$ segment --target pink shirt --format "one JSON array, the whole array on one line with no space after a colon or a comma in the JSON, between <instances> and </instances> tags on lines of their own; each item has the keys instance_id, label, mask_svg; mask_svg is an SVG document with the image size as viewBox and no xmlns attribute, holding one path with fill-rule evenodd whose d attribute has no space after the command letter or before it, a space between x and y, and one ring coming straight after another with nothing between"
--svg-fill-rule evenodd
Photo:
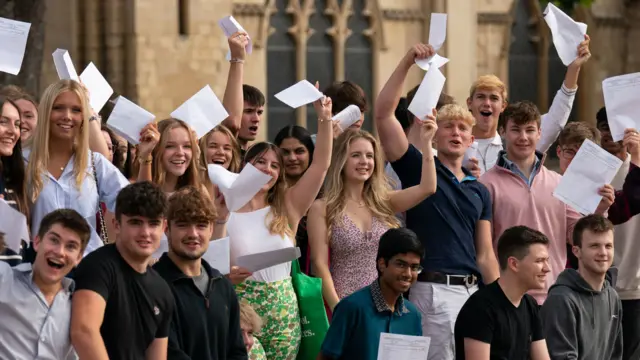
<instances>
[{"instance_id":1,"label":"pink shirt","mask_svg":"<svg viewBox=\"0 0 640 360\"><path fill-rule=\"evenodd\" d=\"M565 268L567 259L566 244L571 238L573 229L578 219L583 216L553 196L553 192L559 183L561 175L541 165L530 186L519 176L501 166L497 165L486 172L479 180L488 188L491 195L493 209L492 232L494 249L497 255L497 240L505 230L513 226L524 225L541 232L549 238L550 272L547 276L545 290L533 290L529 292L541 305L546 298L549 287L554 284L558 276Z\"/></svg>"}]
</instances>

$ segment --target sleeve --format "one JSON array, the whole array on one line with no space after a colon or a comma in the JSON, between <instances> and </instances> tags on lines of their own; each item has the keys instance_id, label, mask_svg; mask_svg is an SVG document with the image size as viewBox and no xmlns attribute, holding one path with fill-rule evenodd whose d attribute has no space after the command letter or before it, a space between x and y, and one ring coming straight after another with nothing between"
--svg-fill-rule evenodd
<instances>
[{"instance_id":1,"label":"sleeve","mask_svg":"<svg viewBox=\"0 0 640 360\"><path fill-rule=\"evenodd\" d=\"M529 306L532 312L532 324L531 328L532 332L532 342L543 340L545 339L545 334L540 313L540 307L537 302L533 297L529 295L525 295Z\"/></svg>"},{"instance_id":2,"label":"sleeve","mask_svg":"<svg viewBox=\"0 0 640 360\"><path fill-rule=\"evenodd\" d=\"M9 285L10 287L10 280L12 275L12 271L13 271L10 265L4 261L0 261L0 293L5 293L9 292L8 287Z\"/></svg>"},{"instance_id":3,"label":"sleeve","mask_svg":"<svg viewBox=\"0 0 640 360\"><path fill-rule=\"evenodd\" d=\"M541 135L540 140L537 145L537 150L546 153L557 138L559 134L565 126L570 116L577 89L571 90L565 87L564 82L556 94L550 107L549 112L541 116Z\"/></svg>"},{"instance_id":4,"label":"sleeve","mask_svg":"<svg viewBox=\"0 0 640 360\"><path fill-rule=\"evenodd\" d=\"M482 200L482 212L479 220L483 220L492 221L492 199L491 194L488 189L483 183L479 183L480 187L479 192L480 190L480 197Z\"/></svg>"},{"instance_id":5,"label":"sleeve","mask_svg":"<svg viewBox=\"0 0 640 360\"><path fill-rule=\"evenodd\" d=\"M614 203L611 206L608 211L608 217L615 226L624 223L634 216L640 213L640 168L630 163L630 170L626 177L621 191L616 191Z\"/></svg>"},{"instance_id":6,"label":"sleeve","mask_svg":"<svg viewBox=\"0 0 640 360\"><path fill-rule=\"evenodd\" d=\"M173 321L171 321L169 334L168 339L167 359L178 360L192 360L186 353L182 351L182 348L179 333L177 328L177 324Z\"/></svg>"},{"instance_id":7,"label":"sleeve","mask_svg":"<svg viewBox=\"0 0 640 360\"><path fill-rule=\"evenodd\" d=\"M397 175L404 189L420 184L421 180L422 164L422 153L411 144L409 144L406 152L401 158L390 164Z\"/></svg>"},{"instance_id":8,"label":"sleeve","mask_svg":"<svg viewBox=\"0 0 640 360\"><path fill-rule=\"evenodd\" d=\"M228 293L229 313L229 324L228 341L229 345L227 349L227 354L226 358L230 360L248 360L248 354L244 342L242 332L240 325L240 310L238 298L232 285L225 277L223 280L226 284Z\"/></svg>"},{"instance_id":9,"label":"sleeve","mask_svg":"<svg viewBox=\"0 0 640 360\"><path fill-rule=\"evenodd\" d=\"M572 206L565 205L566 213L566 242L572 245L573 241L573 230L575 226L579 219L583 217L580 213L571 207Z\"/></svg>"},{"instance_id":10,"label":"sleeve","mask_svg":"<svg viewBox=\"0 0 640 360\"><path fill-rule=\"evenodd\" d=\"M110 291L114 282L113 269L109 260L108 255L101 251L97 252L93 252L87 256L81 261L74 274L75 291L82 290L89 290L97 293L103 297L105 301L108 301Z\"/></svg>"},{"instance_id":11,"label":"sleeve","mask_svg":"<svg viewBox=\"0 0 640 360\"><path fill-rule=\"evenodd\" d=\"M475 297L468 300L463 306L457 318L455 326L456 337L461 339L468 338L489 344L492 342L493 335L495 328L495 317L492 312L490 307L486 303Z\"/></svg>"},{"instance_id":12,"label":"sleeve","mask_svg":"<svg viewBox=\"0 0 640 360\"><path fill-rule=\"evenodd\" d=\"M166 309L164 312L165 315L160 323L156 332L155 338L165 338L169 336L171 329L172 318L175 310L175 301L171 292L167 285L161 288L166 289L164 293L165 298ZM161 278L160 280L164 282Z\"/></svg>"},{"instance_id":13,"label":"sleeve","mask_svg":"<svg viewBox=\"0 0 640 360\"><path fill-rule=\"evenodd\" d=\"M623 360L623 337L622 318L623 314L622 311L622 307L621 300L617 297L617 322L616 337L614 341L614 346L613 353L610 360ZM635 357L630 357L633 358Z\"/></svg>"},{"instance_id":14,"label":"sleeve","mask_svg":"<svg viewBox=\"0 0 640 360\"><path fill-rule=\"evenodd\" d=\"M566 294L551 293L547 298L540 312L541 317L548 350L551 359L563 360L578 359L578 351L577 346L578 342L577 329L577 325L575 317L576 311L570 301Z\"/></svg>"},{"instance_id":15,"label":"sleeve","mask_svg":"<svg viewBox=\"0 0 640 360\"><path fill-rule=\"evenodd\" d=\"M346 347L350 341L352 329L356 327L356 323L358 308L347 301L343 300L336 306L332 316L331 323L324 340L321 349L321 353L326 356L335 359L341 358Z\"/></svg>"},{"instance_id":16,"label":"sleeve","mask_svg":"<svg viewBox=\"0 0 640 360\"><path fill-rule=\"evenodd\" d=\"M101 154L97 153L93 153L98 180L99 194L100 201L105 203L109 212L115 212L116 197L121 189L129 185L129 181L123 176L119 169L110 162Z\"/></svg>"}]
</instances>

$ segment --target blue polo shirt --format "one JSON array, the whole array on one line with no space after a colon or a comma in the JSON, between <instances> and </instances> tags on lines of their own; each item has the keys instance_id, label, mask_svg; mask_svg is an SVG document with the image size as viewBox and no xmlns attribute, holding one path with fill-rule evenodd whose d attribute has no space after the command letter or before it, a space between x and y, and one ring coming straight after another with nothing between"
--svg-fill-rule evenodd
<instances>
[{"instance_id":1,"label":"blue polo shirt","mask_svg":"<svg viewBox=\"0 0 640 360\"><path fill-rule=\"evenodd\" d=\"M397 300L393 313L386 303L382 295L378 280L375 280L372 284L357 291L339 302L334 311L330 327L325 337L321 350L323 355L336 360L342 359L347 360L355 359L368 360L377 360L378 350L381 333L387 333L418 336L422 336L421 315L415 306L401 296Z\"/></svg>"},{"instance_id":2,"label":"blue polo shirt","mask_svg":"<svg viewBox=\"0 0 640 360\"><path fill-rule=\"evenodd\" d=\"M466 176L460 183L452 172L435 157L435 164L437 175L437 192L406 212L406 226L417 234L425 249L425 256L422 262L423 269L429 272L438 272L454 275L466 275L473 274L480 277L476 260L475 237L476 224L480 220L491 220L492 210L490 194L487 188L473 177L469 171L463 168ZM407 152L398 160L391 164L400 179L404 188L408 188L419 184L421 180L423 154L410 144Z\"/></svg>"}]
</instances>

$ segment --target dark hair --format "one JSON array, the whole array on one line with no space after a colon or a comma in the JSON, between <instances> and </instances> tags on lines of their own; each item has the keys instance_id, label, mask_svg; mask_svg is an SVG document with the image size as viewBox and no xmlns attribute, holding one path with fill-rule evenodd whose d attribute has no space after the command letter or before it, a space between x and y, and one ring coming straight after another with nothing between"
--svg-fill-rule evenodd
<instances>
[{"instance_id":1,"label":"dark hair","mask_svg":"<svg viewBox=\"0 0 640 360\"><path fill-rule=\"evenodd\" d=\"M401 97L396 108L394 113L395 117L401 125L405 133L410 126L412 122L412 116L408 110L408 102L406 97Z\"/></svg>"},{"instance_id":2,"label":"dark hair","mask_svg":"<svg viewBox=\"0 0 640 360\"><path fill-rule=\"evenodd\" d=\"M73 209L58 209L49 213L41 220L39 229L37 235L42 240L46 234L53 226L57 224L76 233L80 237L81 243L81 252L85 249L91 236L92 229L83 216Z\"/></svg>"},{"instance_id":3,"label":"dark hair","mask_svg":"<svg viewBox=\"0 0 640 360\"><path fill-rule=\"evenodd\" d=\"M313 155L315 148L310 132L306 128L296 125L290 125L283 128L276 134L274 142L276 146L280 147L283 141L288 138L294 138L304 145L309 153L309 163L311 163L313 159Z\"/></svg>"},{"instance_id":4,"label":"dark hair","mask_svg":"<svg viewBox=\"0 0 640 360\"><path fill-rule=\"evenodd\" d=\"M25 183L26 175L25 163L23 158L20 134L18 134L18 138L16 143L10 156L0 156L0 178L4 184L6 191L5 200L11 201L15 201L18 211L26 215L27 219L30 219L28 199ZM0 96L0 117L5 104L8 103L15 107L20 115L19 109L15 102L7 97Z\"/></svg>"},{"instance_id":5,"label":"dark hair","mask_svg":"<svg viewBox=\"0 0 640 360\"><path fill-rule=\"evenodd\" d=\"M264 94L257 88L250 85L244 84L243 87L243 100L252 106L264 106L266 102Z\"/></svg>"},{"instance_id":6,"label":"dark hair","mask_svg":"<svg viewBox=\"0 0 640 360\"><path fill-rule=\"evenodd\" d=\"M113 164L120 169L123 164L122 160L125 154L119 151L118 143L115 132L109 128L104 124L101 127L101 131L107 132L111 138L111 142L113 154L112 163ZM121 169L121 173L122 171L124 169Z\"/></svg>"},{"instance_id":7,"label":"dark hair","mask_svg":"<svg viewBox=\"0 0 640 360\"><path fill-rule=\"evenodd\" d=\"M204 222L208 223L212 223L217 217L216 209L209 195L204 193L202 190L192 186L187 186L173 193L168 199L167 218L168 222L176 221L181 222L191 223L191 224Z\"/></svg>"},{"instance_id":8,"label":"dark hair","mask_svg":"<svg viewBox=\"0 0 640 360\"><path fill-rule=\"evenodd\" d=\"M572 236L573 244L575 246L581 247L582 243L582 237L585 231L589 231L596 234L600 234L615 230L614 229L613 223L609 220L601 215L595 214L590 214L579 219L574 228Z\"/></svg>"},{"instance_id":9,"label":"dark hair","mask_svg":"<svg viewBox=\"0 0 640 360\"><path fill-rule=\"evenodd\" d=\"M508 260L510 257L514 257L519 260L523 259L529 252L529 248L531 245L538 244L549 245L549 240L543 233L525 226L516 226L506 229L499 238L497 248L499 264L501 269L506 269L508 264Z\"/></svg>"},{"instance_id":10,"label":"dark hair","mask_svg":"<svg viewBox=\"0 0 640 360\"><path fill-rule=\"evenodd\" d=\"M558 145L563 146L572 145L576 145L580 146L584 141L584 140L588 139L596 143L596 144L600 144L600 132L595 128L588 124L581 122L571 122L564 127L561 131L558 137Z\"/></svg>"},{"instance_id":11,"label":"dark hair","mask_svg":"<svg viewBox=\"0 0 640 360\"><path fill-rule=\"evenodd\" d=\"M5 96L13 101L24 100L31 102L37 110L38 106L38 103L35 98L24 89L18 86L14 85L6 85L0 89L0 96Z\"/></svg>"},{"instance_id":12,"label":"dark hair","mask_svg":"<svg viewBox=\"0 0 640 360\"><path fill-rule=\"evenodd\" d=\"M443 92L442 92L439 97L438 101L436 105L436 110L439 111L442 107L446 105L455 104L455 99L451 96ZM414 98L420 85L417 85L408 92L406 97L406 110L410 104ZM406 111L406 116L407 121L406 125L401 121L400 121L403 126L403 129L408 129L412 125L414 120L414 116L407 110ZM397 113L396 114L396 118L400 120Z\"/></svg>"},{"instance_id":13,"label":"dark hair","mask_svg":"<svg viewBox=\"0 0 640 360\"><path fill-rule=\"evenodd\" d=\"M606 107L603 107L597 112L596 117L596 126L601 129L601 126L605 125L608 130L609 125L607 113L606 111Z\"/></svg>"},{"instance_id":14,"label":"dark hair","mask_svg":"<svg viewBox=\"0 0 640 360\"><path fill-rule=\"evenodd\" d=\"M506 108L503 113L504 119L504 126L506 131L509 120L520 126L535 122L538 129L540 128L541 120L541 115L536 105L529 101L519 101L521 102L510 103Z\"/></svg>"},{"instance_id":15,"label":"dark hair","mask_svg":"<svg viewBox=\"0 0 640 360\"><path fill-rule=\"evenodd\" d=\"M367 111L368 107L365 92L361 87L353 82L346 80L348 81L343 81L335 82L324 90L324 94L332 100L332 113L334 115L340 112L350 105L357 105L363 113Z\"/></svg>"},{"instance_id":16,"label":"dark hair","mask_svg":"<svg viewBox=\"0 0 640 360\"><path fill-rule=\"evenodd\" d=\"M167 200L165 195L159 187L147 181L133 183L120 190L116 200L116 209L115 214L116 220L120 221L122 214L130 217L135 216L139 216L151 219L159 219L165 217L167 206Z\"/></svg>"},{"instance_id":17,"label":"dark hair","mask_svg":"<svg viewBox=\"0 0 640 360\"><path fill-rule=\"evenodd\" d=\"M391 228L384 233L380 238L376 262L381 258L383 258L387 264L390 259L399 254L413 253L423 259L425 252L424 248L417 235L412 230L405 228Z\"/></svg>"}]
</instances>

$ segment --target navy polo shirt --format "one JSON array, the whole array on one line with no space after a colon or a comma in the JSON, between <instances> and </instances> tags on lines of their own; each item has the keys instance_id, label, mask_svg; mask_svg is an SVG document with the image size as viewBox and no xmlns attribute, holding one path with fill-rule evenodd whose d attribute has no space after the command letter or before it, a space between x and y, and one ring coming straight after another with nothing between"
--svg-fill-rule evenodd
<instances>
[{"instance_id":1,"label":"navy polo shirt","mask_svg":"<svg viewBox=\"0 0 640 360\"><path fill-rule=\"evenodd\" d=\"M406 226L417 234L425 249L425 256L422 262L423 269L429 272L439 272L454 275L465 275L472 274L480 276L476 261L475 238L476 223L480 220L491 220L492 210L490 194L487 188L473 177L469 171L463 168L467 176L459 183L453 173L435 157L435 164L437 175L437 192L406 212ZM409 145L407 152L399 159L391 164L402 183L403 189L418 185L421 180L423 154L412 145Z\"/></svg>"},{"instance_id":2,"label":"navy polo shirt","mask_svg":"<svg viewBox=\"0 0 640 360\"><path fill-rule=\"evenodd\" d=\"M355 359L368 360L377 360L378 350L381 333L388 333L405 335L422 336L421 315L415 306L400 295L393 311L389 308L382 295L377 279L372 284L357 291L351 295L341 300L335 308L330 327L325 337L321 350L322 354L336 360L342 359L347 360Z\"/></svg>"}]
</instances>

